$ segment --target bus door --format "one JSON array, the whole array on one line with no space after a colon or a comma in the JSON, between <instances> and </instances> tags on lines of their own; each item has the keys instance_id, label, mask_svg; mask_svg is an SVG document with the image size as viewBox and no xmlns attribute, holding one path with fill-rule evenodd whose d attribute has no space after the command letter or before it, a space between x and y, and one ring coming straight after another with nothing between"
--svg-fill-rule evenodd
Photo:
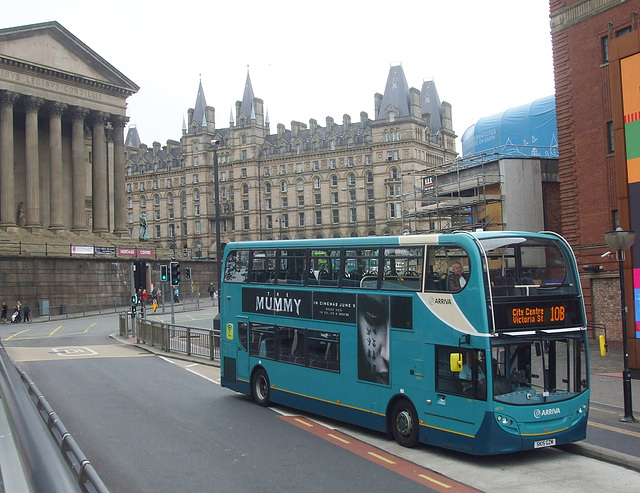
<instances>
[{"instance_id":1,"label":"bus door","mask_svg":"<svg viewBox=\"0 0 640 493\"><path fill-rule=\"evenodd\" d=\"M427 409L427 413L432 415L432 423L434 427L452 432L442 438L454 440L459 448L459 435L473 437L484 416L486 406L487 392L486 376L487 372L485 354L485 350L448 346L436 346L435 350L436 362L436 376L435 395L426 398L432 402Z\"/></svg>"},{"instance_id":2,"label":"bus door","mask_svg":"<svg viewBox=\"0 0 640 493\"><path fill-rule=\"evenodd\" d=\"M249 341L248 335L249 325L248 317L237 317L236 322L238 341L236 359L236 370L237 380L248 381L250 377L248 341Z\"/></svg>"}]
</instances>

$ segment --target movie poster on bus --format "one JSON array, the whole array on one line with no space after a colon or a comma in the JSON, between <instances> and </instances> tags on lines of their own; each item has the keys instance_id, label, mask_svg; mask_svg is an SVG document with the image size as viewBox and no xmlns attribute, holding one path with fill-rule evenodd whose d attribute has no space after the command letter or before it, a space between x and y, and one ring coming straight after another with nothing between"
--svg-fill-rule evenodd
<instances>
[{"instance_id":1,"label":"movie poster on bus","mask_svg":"<svg viewBox=\"0 0 640 493\"><path fill-rule=\"evenodd\" d=\"M355 294L323 292L316 292L313 296L313 319L318 320L340 322L351 323L355 323L356 319L356 298Z\"/></svg>"},{"instance_id":2,"label":"movie poster on bus","mask_svg":"<svg viewBox=\"0 0 640 493\"><path fill-rule=\"evenodd\" d=\"M357 301L358 358L358 378L361 380L388 385L389 381L390 303L390 295L380 295L358 294Z\"/></svg>"},{"instance_id":3,"label":"movie poster on bus","mask_svg":"<svg viewBox=\"0 0 640 493\"><path fill-rule=\"evenodd\" d=\"M630 229L636 232L640 231L640 90L640 53L620 60L621 74L625 140L627 168L630 221ZM631 250L633 261L634 294L636 338L640 338L640 248L634 245Z\"/></svg>"},{"instance_id":4,"label":"movie poster on bus","mask_svg":"<svg viewBox=\"0 0 640 493\"><path fill-rule=\"evenodd\" d=\"M267 314L309 319L311 316L311 292L276 288L244 288L242 292L242 312Z\"/></svg>"}]
</instances>

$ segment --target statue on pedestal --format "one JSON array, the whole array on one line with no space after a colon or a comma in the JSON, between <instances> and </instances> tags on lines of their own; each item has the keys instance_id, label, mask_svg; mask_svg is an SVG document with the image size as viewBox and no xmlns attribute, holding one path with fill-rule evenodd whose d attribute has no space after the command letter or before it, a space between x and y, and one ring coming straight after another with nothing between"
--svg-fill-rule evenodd
<instances>
[{"instance_id":1,"label":"statue on pedestal","mask_svg":"<svg viewBox=\"0 0 640 493\"><path fill-rule=\"evenodd\" d=\"M140 221L139 240L142 241L148 241L147 224L146 213L142 212L140 216Z\"/></svg>"}]
</instances>

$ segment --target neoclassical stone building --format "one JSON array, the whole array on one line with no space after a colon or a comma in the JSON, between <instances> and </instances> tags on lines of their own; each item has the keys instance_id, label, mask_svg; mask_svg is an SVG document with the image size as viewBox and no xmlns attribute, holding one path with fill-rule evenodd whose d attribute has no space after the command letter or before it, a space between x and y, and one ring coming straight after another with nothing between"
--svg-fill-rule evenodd
<instances>
[{"instance_id":1,"label":"neoclassical stone building","mask_svg":"<svg viewBox=\"0 0 640 493\"><path fill-rule=\"evenodd\" d=\"M154 142L151 148L140 143L136 128L129 129L126 141L126 194L129 231L133 238L137 237L141 213L145 213L150 239L163 248L174 248L186 257L215 256L215 221L214 154L218 156L221 244L240 240L389 235L428 231L447 226L418 217L413 213L422 206L423 178L426 170L434 170L457 157L451 107L447 102L441 103L433 81L424 82L420 90L408 86L402 66L391 66L384 93L374 95L374 118L363 111L355 122L346 114L339 123L327 116L323 127L313 118L306 124L292 120L290 129L279 123L273 133L263 100L255 97L248 73L242 100L237 102L226 126L217 125L215 108L207 105L201 81L194 108L190 109L179 141L168 141L166 147ZM219 142L215 152L211 141Z\"/></svg>"},{"instance_id":2,"label":"neoclassical stone building","mask_svg":"<svg viewBox=\"0 0 640 493\"><path fill-rule=\"evenodd\" d=\"M124 130L127 120L125 115L126 99L139 90L137 86L56 21L0 30L0 229L9 230L20 227L33 231L74 232L126 235L128 231L126 219Z\"/></svg>"}]
</instances>

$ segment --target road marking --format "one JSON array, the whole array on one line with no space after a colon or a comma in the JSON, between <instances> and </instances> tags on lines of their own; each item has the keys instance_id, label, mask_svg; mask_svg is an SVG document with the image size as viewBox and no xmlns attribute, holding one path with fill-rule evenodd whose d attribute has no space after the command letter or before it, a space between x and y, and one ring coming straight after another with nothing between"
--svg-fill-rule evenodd
<instances>
[{"instance_id":1,"label":"road marking","mask_svg":"<svg viewBox=\"0 0 640 493\"><path fill-rule=\"evenodd\" d=\"M26 329L10 336L5 338L4 340L7 341L12 339L18 336L19 335L29 331L31 329Z\"/></svg>"},{"instance_id":2,"label":"road marking","mask_svg":"<svg viewBox=\"0 0 640 493\"><path fill-rule=\"evenodd\" d=\"M64 347L60 348L52 348L52 352L60 356L95 356L99 354L99 353L87 347Z\"/></svg>"},{"instance_id":3,"label":"road marking","mask_svg":"<svg viewBox=\"0 0 640 493\"><path fill-rule=\"evenodd\" d=\"M61 326L59 326L51 332L49 333L49 337L53 336L58 330L62 328L62 324Z\"/></svg>"},{"instance_id":4,"label":"road marking","mask_svg":"<svg viewBox=\"0 0 640 493\"><path fill-rule=\"evenodd\" d=\"M350 444L351 442L335 435L333 433L329 433L326 435L345 444Z\"/></svg>"},{"instance_id":5,"label":"road marking","mask_svg":"<svg viewBox=\"0 0 640 493\"><path fill-rule=\"evenodd\" d=\"M85 333L87 333L91 328L97 324L97 322L95 322L89 326L84 332Z\"/></svg>"},{"instance_id":6,"label":"road marking","mask_svg":"<svg viewBox=\"0 0 640 493\"><path fill-rule=\"evenodd\" d=\"M588 425L607 430L619 433L637 438L640 438L640 432L636 432L616 427L595 422L589 420Z\"/></svg>"},{"instance_id":7,"label":"road marking","mask_svg":"<svg viewBox=\"0 0 640 493\"><path fill-rule=\"evenodd\" d=\"M440 486L445 488L450 489L451 487L451 485L446 484L442 482L435 480L435 479L423 474L419 474L419 477L423 478Z\"/></svg>"},{"instance_id":8,"label":"road marking","mask_svg":"<svg viewBox=\"0 0 640 493\"><path fill-rule=\"evenodd\" d=\"M368 455L372 456L376 458L389 464L396 464L396 462L386 458L376 453L372 452L368 452Z\"/></svg>"},{"instance_id":9,"label":"road marking","mask_svg":"<svg viewBox=\"0 0 640 493\"><path fill-rule=\"evenodd\" d=\"M308 427L312 427L315 426L311 423L302 419L296 417L295 420L296 421Z\"/></svg>"}]
</instances>

